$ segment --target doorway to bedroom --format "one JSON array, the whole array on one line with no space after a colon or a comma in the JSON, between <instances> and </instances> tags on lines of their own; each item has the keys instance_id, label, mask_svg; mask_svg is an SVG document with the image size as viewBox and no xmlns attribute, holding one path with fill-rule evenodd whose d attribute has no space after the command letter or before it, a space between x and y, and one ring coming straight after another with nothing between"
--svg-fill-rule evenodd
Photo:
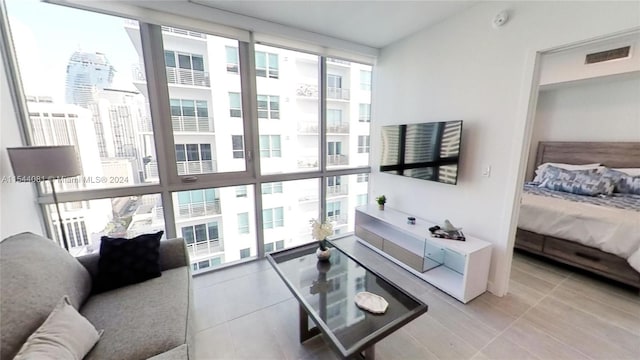
<instances>
[{"instance_id":1,"label":"doorway to bedroom","mask_svg":"<svg viewBox=\"0 0 640 360\"><path fill-rule=\"evenodd\" d=\"M532 111L528 118L526 138L530 135L530 146L523 154L521 161L525 176L518 212L514 248L525 257L531 255L568 265L581 271L628 286L640 288L640 224L637 220L640 216L640 104L637 99L640 94L640 31L636 30L621 34L545 52L537 59L538 81L532 93ZM512 287L514 279L523 278L525 270L513 264L511 270Z\"/></svg>"}]
</instances>

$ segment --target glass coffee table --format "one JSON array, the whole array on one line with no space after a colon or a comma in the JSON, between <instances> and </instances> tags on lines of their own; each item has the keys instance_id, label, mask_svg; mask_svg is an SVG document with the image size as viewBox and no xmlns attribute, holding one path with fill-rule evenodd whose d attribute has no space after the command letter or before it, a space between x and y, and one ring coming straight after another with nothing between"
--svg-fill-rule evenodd
<instances>
[{"instance_id":1,"label":"glass coffee table","mask_svg":"<svg viewBox=\"0 0 640 360\"><path fill-rule=\"evenodd\" d=\"M317 243L308 244L269 254L267 258L299 302L299 321L300 343L321 333L332 348L344 358L362 358L371 359L375 357L374 344L427 311L427 305L360 263L329 241L332 252L330 261L319 261L315 254ZM383 297L390 304L384 314L373 314L359 308L354 301L355 295L363 290ZM315 327L309 328L309 317L315 323Z\"/></svg>"}]
</instances>

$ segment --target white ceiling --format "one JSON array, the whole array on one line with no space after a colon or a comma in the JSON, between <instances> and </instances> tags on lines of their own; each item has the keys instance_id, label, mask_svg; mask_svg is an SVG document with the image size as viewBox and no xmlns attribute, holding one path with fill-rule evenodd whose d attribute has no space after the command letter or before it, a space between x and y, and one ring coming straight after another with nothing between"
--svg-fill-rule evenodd
<instances>
[{"instance_id":1,"label":"white ceiling","mask_svg":"<svg viewBox=\"0 0 640 360\"><path fill-rule=\"evenodd\" d=\"M264 20L377 48L381 48L422 29L438 22L473 5L475 1L402 1L398 0L376 1L331 1L327 0L305 1L252 1L188 0L191 2L234 13Z\"/></svg>"}]
</instances>

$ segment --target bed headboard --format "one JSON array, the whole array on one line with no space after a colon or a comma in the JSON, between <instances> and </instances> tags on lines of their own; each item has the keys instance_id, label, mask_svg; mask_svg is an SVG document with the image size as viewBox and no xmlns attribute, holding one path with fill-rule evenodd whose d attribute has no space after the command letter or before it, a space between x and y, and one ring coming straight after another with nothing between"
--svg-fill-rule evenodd
<instances>
[{"instance_id":1,"label":"bed headboard","mask_svg":"<svg viewBox=\"0 0 640 360\"><path fill-rule=\"evenodd\" d=\"M600 163L608 167L615 168L640 168L640 142L539 142L538 147L535 165L536 167L541 164L547 162L551 162L575 164Z\"/></svg>"}]
</instances>

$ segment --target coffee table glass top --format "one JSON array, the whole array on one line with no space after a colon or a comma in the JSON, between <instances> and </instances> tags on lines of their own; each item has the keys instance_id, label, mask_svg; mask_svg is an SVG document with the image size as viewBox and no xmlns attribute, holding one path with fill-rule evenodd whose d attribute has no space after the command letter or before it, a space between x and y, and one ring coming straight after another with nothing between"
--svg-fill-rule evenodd
<instances>
[{"instance_id":1,"label":"coffee table glass top","mask_svg":"<svg viewBox=\"0 0 640 360\"><path fill-rule=\"evenodd\" d=\"M332 254L329 261L318 261L315 252L318 244L314 243L273 253L268 256L269 260L311 318L331 340L345 358L365 349L426 311L426 305L348 256L330 243ZM383 314L377 315L358 308L354 301L355 295L364 290L383 297L389 304L387 311Z\"/></svg>"}]
</instances>

